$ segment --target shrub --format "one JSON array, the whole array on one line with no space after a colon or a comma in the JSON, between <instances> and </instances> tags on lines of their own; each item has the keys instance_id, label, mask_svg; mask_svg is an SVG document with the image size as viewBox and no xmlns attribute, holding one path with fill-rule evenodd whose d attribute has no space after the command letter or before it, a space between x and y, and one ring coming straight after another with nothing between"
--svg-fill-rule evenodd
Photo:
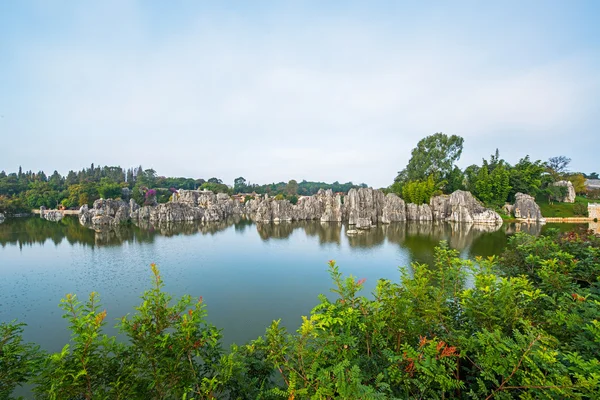
<instances>
[{"instance_id":1,"label":"shrub","mask_svg":"<svg viewBox=\"0 0 600 400\"><path fill-rule=\"evenodd\" d=\"M298 202L298 196L296 195L291 195L287 197L291 204L296 205Z\"/></svg>"},{"instance_id":2,"label":"shrub","mask_svg":"<svg viewBox=\"0 0 600 400\"><path fill-rule=\"evenodd\" d=\"M587 204L583 203L575 203L573 206L573 213L578 216L587 216L588 214L588 209Z\"/></svg>"},{"instance_id":3,"label":"shrub","mask_svg":"<svg viewBox=\"0 0 600 400\"><path fill-rule=\"evenodd\" d=\"M8 399L11 394L16 387L25 384L34 374L40 365L42 353L40 352L38 347L32 344L23 343L22 336L24 324L2 322L0 325L0 399Z\"/></svg>"}]
</instances>

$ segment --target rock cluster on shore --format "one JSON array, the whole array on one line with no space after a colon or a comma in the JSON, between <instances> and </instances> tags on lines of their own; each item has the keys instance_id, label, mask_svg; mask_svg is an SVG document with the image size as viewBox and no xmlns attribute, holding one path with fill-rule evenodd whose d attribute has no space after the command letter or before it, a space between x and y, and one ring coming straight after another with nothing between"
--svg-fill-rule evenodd
<instances>
[{"instance_id":1,"label":"rock cluster on shore","mask_svg":"<svg viewBox=\"0 0 600 400\"><path fill-rule=\"evenodd\" d=\"M552 184L553 186L562 187L566 187L566 192L563 198L557 199L556 200L556 201L568 203L573 203L575 202L576 194L573 184L569 181L563 180L562 181L558 181Z\"/></svg>"},{"instance_id":2,"label":"rock cluster on shore","mask_svg":"<svg viewBox=\"0 0 600 400\"><path fill-rule=\"evenodd\" d=\"M535 222L544 222L545 220L542 215L539 207L535 200L532 196L526 194L520 193L516 193L515 197L515 201L514 205L505 207L506 211L511 215L518 219Z\"/></svg>"},{"instance_id":3,"label":"rock cluster on shore","mask_svg":"<svg viewBox=\"0 0 600 400\"><path fill-rule=\"evenodd\" d=\"M374 225L403 221L437 221L460 222L483 224L502 224L502 218L495 212L482 206L469 192L457 191L449 195L437 196L432 198L429 204L418 205L405 203L402 199L394 194L385 195L382 191L369 188L350 189L347 196L336 195L330 190L320 190L317 194L300 198L297 204L293 204L286 200L280 200L264 195L243 204L225 194L215 194L209 191L179 190L169 203L139 207L132 199L128 204L121 200L103 199L97 200L91 209L84 205L80 210L79 220L82 224L98 230L118 226L129 221L136 223L143 221L162 223L167 222L194 221L210 222L221 221L231 216L243 216L257 222L274 222L316 220L323 222L347 222L356 229L369 229Z\"/></svg>"}]
</instances>

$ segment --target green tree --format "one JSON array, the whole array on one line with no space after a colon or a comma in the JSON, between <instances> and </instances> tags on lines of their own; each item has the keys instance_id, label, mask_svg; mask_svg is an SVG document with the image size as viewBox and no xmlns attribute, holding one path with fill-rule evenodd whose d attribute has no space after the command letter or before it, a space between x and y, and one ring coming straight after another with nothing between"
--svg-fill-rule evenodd
<instances>
[{"instance_id":1,"label":"green tree","mask_svg":"<svg viewBox=\"0 0 600 400\"><path fill-rule=\"evenodd\" d=\"M436 182L431 174L426 180L422 181L416 180L405 183L402 189L402 196L406 202L411 203L418 204L426 204L430 202L430 198L435 194L440 192L437 187Z\"/></svg>"},{"instance_id":2,"label":"green tree","mask_svg":"<svg viewBox=\"0 0 600 400\"><path fill-rule=\"evenodd\" d=\"M439 180L445 179L450 175L454 168L454 164L460 157L462 152L464 140L462 137L454 135L449 136L442 133L437 133L422 139L418 142L417 147L412 150L411 157L405 170L401 171L395 181L422 180L426 180L429 176L433 175L434 179Z\"/></svg>"},{"instance_id":3,"label":"green tree","mask_svg":"<svg viewBox=\"0 0 600 400\"><path fill-rule=\"evenodd\" d=\"M288 183L285 187L285 194L289 196L296 195L297 195L298 191L298 186L299 188L297 181L292 179Z\"/></svg>"},{"instance_id":4,"label":"green tree","mask_svg":"<svg viewBox=\"0 0 600 400\"><path fill-rule=\"evenodd\" d=\"M101 197L105 199L113 198L120 198L122 191L121 187L118 183L114 183L111 179L107 178L102 178L98 187L98 192Z\"/></svg>"},{"instance_id":5,"label":"green tree","mask_svg":"<svg viewBox=\"0 0 600 400\"><path fill-rule=\"evenodd\" d=\"M511 187L509 195L509 200L514 200L516 193L523 193L528 194L534 197L541 193L543 186L543 176L546 170L546 168L543 162L539 160L532 162L528 155L523 158L509 170L510 176L509 183Z\"/></svg>"},{"instance_id":6,"label":"green tree","mask_svg":"<svg viewBox=\"0 0 600 400\"><path fill-rule=\"evenodd\" d=\"M246 191L247 191L247 183L246 179L242 177L239 177L234 180L234 193L242 193Z\"/></svg>"},{"instance_id":7,"label":"green tree","mask_svg":"<svg viewBox=\"0 0 600 400\"><path fill-rule=\"evenodd\" d=\"M586 185L586 180L583 174L573 174L568 177L568 181L572 182L574 189L577 194L582 194L586 193L587 190Z\"/></svg>"},{"instance_id":8,"label":"green tree","mask_svg":"<svg viewBox=\"0 0 600 400\"><path fill-rule=\"evenodd\" d=\"M474 186L475 190L474 191L475 196L489 206L500 206L505 203L511 190L510 181L510 175L503 161L498 163L497 163L495 168L490 172L489 164L484 159L484 165L479 169Z\"/></svg>"}]
</instances>

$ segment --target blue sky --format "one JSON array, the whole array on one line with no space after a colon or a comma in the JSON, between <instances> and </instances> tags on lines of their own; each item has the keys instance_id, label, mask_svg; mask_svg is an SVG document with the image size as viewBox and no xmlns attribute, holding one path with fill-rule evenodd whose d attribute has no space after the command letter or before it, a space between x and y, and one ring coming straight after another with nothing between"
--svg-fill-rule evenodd
<instances>
[{"instance_id":1,"label":"blue sky","mask_svg":"<svg viewBox=\"0 0 600 400\"><path fill-rule=\"evenodd\" d=\"M528 154L535 160L563 154L572 158L572 170L600 172L600 23L600 1L517 1L369 2L333 1L272 2L126 1L6 1L0 4L0 170L15 171L21 164L24 169L66 172L90 165L152 166L163 176L220 177L229 184L240 175L256 184L293 179L365 182L376 187L387 186L406 164L418 140L437 131L465 137L461 167L480 162L497 148L510 164Z\"/></svg>"}]
</instances>

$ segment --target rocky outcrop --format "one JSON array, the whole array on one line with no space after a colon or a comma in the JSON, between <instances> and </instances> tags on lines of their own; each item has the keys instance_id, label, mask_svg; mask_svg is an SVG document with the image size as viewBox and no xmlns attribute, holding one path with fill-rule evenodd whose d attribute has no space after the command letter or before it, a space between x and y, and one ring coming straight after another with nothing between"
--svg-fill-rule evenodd
<instances>
[{"instance_id":1,"label":"rocky outcrop","mask_svg":"<svg viewBox=\"0 0 600 400\"><path fill-rule=\"evenodd\" d=\"M420 221L418 222L433 221L433 215L432 210L430 206L426 204L418 205L412 203L408 203L406 208L407 220L412 221Z\"/></svg>"},{"instance_id":2,"label":"rocky outcrop","mask_svg":"<svg viewBox=\"0 0 600 400\"><path fill-rule=\"evenodd\" d=\"M80 207L79 220L82 225L90 227L96 230L100 230L108 228L114 228L123 224L130 220L131 214L130 205L122 200L106 199L99 199L94 202L91 209L86 205Z\"/></svg>"},{"instance_id":3,"label":"rocky outcrop","mask_svg":"<svg viewBox=\"0 0 600 400\"><path fill-rule=\"evenodd\" d=\"M267 196L261 197L251 200L244 206L243 213L249 218L257 222L271 222L317 220L324 222L341 222L343 219L343 208L341 196L337 195L335 197L331 190L320 190L317 194L300 198L297 204L293 205L287 200L277 200Z\"/></svg>"},{"instance_id":4,"label":"rocky outcrop","mask_svg":"<svg viewBox=\"0 0 600 400\"><path fill-rule=\"evenodd\" d=\"M444 220L451 222L463 222L481 224L502 224L502 219L500 215L493 210L485 208L470 192L458 190L448 196L447 204L444 209L444 212L446 216Z\"/></svg>"},{"instance_id":5,"label":"rocky outcrop","mask_svg":"<svg viewBox=\"0 0 600 400\"><path fill-rule=\"evenodd\" d=\"M381 216L381 223L388 224L394 222L406 221L407 218L406 213L406 206L405 202L401 198L391 192L390 194L387 194L385 198Z\"/></svg>"},{"instance_id":6,"label":"rocky outcrop","mask_svg":"<svg viewBox=\"0 0 600 400\"><path fill-rule=\"evenodd\" d=\"M571 181L562 180L564 181L560 181L553 183L554 186L561 187L566 187L566 192L564 197L559 199L556 199L556 201L568 203L574 203L575 201L576 195L575 190L573 185Z\"/></svg>"},{"instance_id":7,"label":"rocky outcrop","mask_svg":"<svg viewBox=\"0 0 600 400\"><path fill-rule=\"evenodd\" d=\"M513 215L515 218L522 219L529 221L543 222L545 220L542 215L539 207L532 196L526 194L520 193L516 193L515 198L515 202L512 209Z\"/></svg>"},{"instance_id":8,"label":"rocky outcrop","mask_svg":"<svg viewBox=\"0 0 600 400\"><path fill-rule=\"evenodd\" d=\"M137 209L135 203L130 202L131 218L134 222L139 220L161 223L168 223L186 221L191 221L214 222L224 220L231 216L240 215L242 212L240 203L232 199L226 194L215 194L211 191L181 190L177 193L174 193L172 199L169 203L154 205L156 206L144 206Z\"/></svg>"},{"instance_id":9,"label":"rocky outcrop","mask_svg":"<svg viewBox=\"0 0 600 400\"><path fill-rule=\"evenodd\" d=\"M334 197L332 190L323 191L321 189L317 195L318 202L319 200L324 207L324 211L320 219L322 223L323 222L341 222L343 218L343 208L341 196L339 194Z\"/></svg>"},{"instance_id":10,"label":"rocky outcrop","mask_svg":"<svg viewBox=\"0 0 600 400\"><path fill-rule=\"evenodd\" d=\"M279 200L266 195L257 197L243 204L225 194L215 194L209 191L181 190L173 194L171 201L165 204L139 206L132 200L128 203L118 200L98 200L90 210L85 206L80 209L80 222L95 229L109 228L117 226L129 220L140 225L144 221L152 223L169 223L187 221L213 222L222 221L230 217L243 216L257 222L277 222L315 220L325 223L347 221L353 230L370 229L378 224L386 224L403 221L442 221L496 224L502 222L500 216L493 211L485 208L468 192L458 191L450 195L432 197L430 204L407 204L395 194L385 194L381 191L370 188L350 189L347 196L334 195L331 190L321 190L315 195L301 197L295 205L286 200Z\"/></svg>"},{"instance_id":11,"label":"rocky outcrop","mask_svg":"<svg viewBox=\"0 0 600 400\"><path fill-rule=\"evenodd\" d=\"M359 229L363 229L382 221L383 210L385 199L383 192L369 188L360 188L358 189L350 189L344 204L345 208L344 213L348 221L349 225L355 225Z\"/></svg>"}]
</instances>

